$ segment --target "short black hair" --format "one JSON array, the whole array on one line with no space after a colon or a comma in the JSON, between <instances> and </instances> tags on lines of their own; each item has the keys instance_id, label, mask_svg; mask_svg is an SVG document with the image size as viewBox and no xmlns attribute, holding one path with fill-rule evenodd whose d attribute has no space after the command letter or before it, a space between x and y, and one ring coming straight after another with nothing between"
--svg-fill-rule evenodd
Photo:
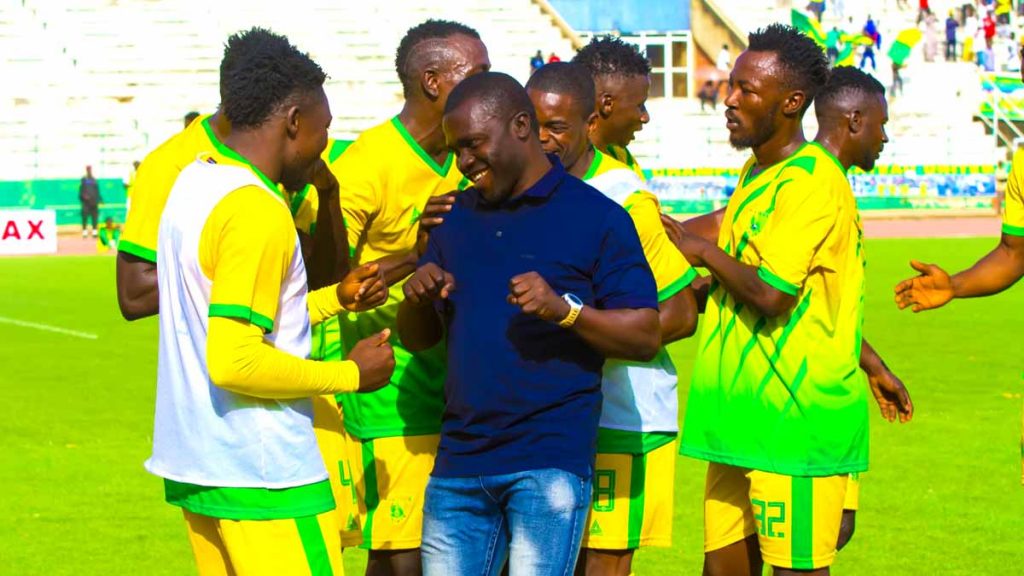
<instances>
[{"instance_id":1,"label":"short black hair","mask_svg":"<svg viewBox=\"0 0 1024 576\"><path fill-rule=\"evenodd\" d=\"M831 72L829 80L817 95L816 104L816 113L824 108L838 103L840 99L848 95L885 96L885 88L877 79L857 68L850 66L835 67Z\"/></svg>"},{"instance_id":2,"label":"short black hair","mask_svg":"<svg viewBox=\"0 0 1024 576\"><path fill-rule=\"evenodd\" d=\"M828 59L820 47L808 36L791 26L775 23L749 34L747 51L758 52L770 52L775 54L786 72L785 80L787 87L803 91L807 97L801 115L810 106L814 98L827 82L829 77Z\"/></svg>"},{"instance_id":3,"label":"short black hair","mask_svg":"<svg viewBox=\"0 0 1024 576\"><path fill-rule=\"evenodd\" d=\"M557 62L547 64L539 69L531 76L526 85L527 90L536 90L542 92L570 96L582 107L584 120L594 111L596 102L594 81L590 71L584 66L576 62Z\"/></svg>"},{"instance_id":4,"label":"short black hair","mask_svg":"<svg viewBox=\"0 0 1024 576\"><path fill-rule=\"evenodd\" d=\"M429 56L429 52L418 51L414 50L425 42L435 40L443 40L456 35L463 35L480 40L479 33L474 29L464 24L452 21L436 19L429 19L408 30L400 42L396 52L395 61L395 68L403 87L404 94L407 98L415 85L417 64L422 65L422 61L418 62L415 56L419 54Z\"/></svg>"},{"instance_id":5,"label":"short black hair","mask_svg":"<svg viewBox=\"0 0 1024 576\"><path fill-rule=\"evenodd\" d=\"M492 114L498 117L510 119L521 112L526 112L529 116L533 130L537 132L538 124L534 107L524 87L510 75L498 72L484 72L470 77L458 84L452 91L447 99L444 111L446 116L468 100L477 99Z\"/></svg>"},{"instance_id":6,"label":"short black hair","mask_svg":"<svg viewBox=\"0 0 1024 576\"><path fill-rule=\"evenodd\" d=\"M200 116L200 113L196 111L191 111L186 113L184 117L184 122L186 126L190 125L194 120Z\"/></svg>"},{"instance_id":7,"label":"short black hair","mask_svg":"<svg viewBox=\"0 0 1024 576\"><path fill-rule=\"evenodd\" d=\"M227 39L220 69L221 110L234 128L255 128L264 123L280 106L296 96L321 88L327 75L307 54L300 51L285 37L262 28L256 27L234 34Z\"/></svg>"},{"instance_id":8,"label":"short black hair","mask_svg":"<svg viewBox=\"0 0 1024 576\"><path fill-rule=\"evenodd\" d=\"M650 63L645 55L640 52L638 46L624 42L621 38L609 35L595 37L575 55L572 61L586 66L594 77L614 75L627 76L648 76L651 71Z\"/></svg>"}]
</instances>

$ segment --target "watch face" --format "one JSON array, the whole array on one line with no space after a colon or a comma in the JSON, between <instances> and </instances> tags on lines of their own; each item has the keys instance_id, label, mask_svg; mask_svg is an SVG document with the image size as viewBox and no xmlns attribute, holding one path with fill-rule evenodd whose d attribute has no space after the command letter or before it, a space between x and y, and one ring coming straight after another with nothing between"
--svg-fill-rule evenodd
<instances>
[{"instance_id":1,"label":"watch face","mask_svg":"<svg viewBox=\"0 0 1024 576\"><path fill-rule=\"evenodd\" d=\"M583 302L574 294L570 293L566 293L563 297L565 299L571 304L577 306L582 306Z\"/></svg>"}]
</instances>

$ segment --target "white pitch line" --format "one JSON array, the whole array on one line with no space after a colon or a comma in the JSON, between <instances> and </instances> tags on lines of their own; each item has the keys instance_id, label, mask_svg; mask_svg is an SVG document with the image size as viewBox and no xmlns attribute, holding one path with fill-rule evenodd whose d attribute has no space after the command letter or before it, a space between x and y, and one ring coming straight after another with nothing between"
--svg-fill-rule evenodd
<instances>
[{"instance_id":1,"label":"white pitch line","mask_svg":"<svg viewBox=\"0 0 1024 576\"><path fill-rule=\"evenodd\" d=\"M60 327L9 318L0 316L0 323L5 323L22 327L30 328L62 334L80 338L94 340L98 339L98 335L89 333L66 329Z\"/></svg>"}]
</instances>

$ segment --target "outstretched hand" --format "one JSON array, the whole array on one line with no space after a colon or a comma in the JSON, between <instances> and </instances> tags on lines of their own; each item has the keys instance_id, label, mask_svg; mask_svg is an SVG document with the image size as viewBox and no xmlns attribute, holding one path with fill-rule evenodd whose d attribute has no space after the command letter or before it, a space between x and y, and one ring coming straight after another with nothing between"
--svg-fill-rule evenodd
<instances>
[{"instance_id":1,"label":"outstretched hand","mask_svg":"<svg viewBox=\"0 0 1024 576\"><path fill-rule=\"evenodd\" d=\"M940 307L949 302L954 296L952 281L948 273L938 266L933 264L926 264L912 259L910 266L921 274L917 276L900 282L895 288L895 302L899 309L911 308L915 313Z\"/></svg>"}]
</instances>

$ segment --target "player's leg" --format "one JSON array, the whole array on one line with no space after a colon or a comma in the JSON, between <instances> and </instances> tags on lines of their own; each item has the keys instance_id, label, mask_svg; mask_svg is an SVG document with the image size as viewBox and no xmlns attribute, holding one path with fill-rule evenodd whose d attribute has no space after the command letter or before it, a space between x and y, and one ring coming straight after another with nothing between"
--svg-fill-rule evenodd
<instances>
[{"instance_id":1,"label":"player's leg","mask_svg":"<svg viewBox=\"0 0 1024 576\"><path fill-rule=\"evenodd\" d=\"M705 490L704 513L705 539L705 559L703 572L704 576L761 576L763 564L757 540L757 529L750 501L750 483L747 469L711 462L708 467Z\"/></svg>"},{"instance_id":2,"label":"player's leg","mask_svg":"<svg viewBox=\"0 0 1024 576\"><path fill-rule=\"evenodd\" d=\"M333 396L313 397L313 424L321 454L328 472L336 507L337 523L339 527L341 547L356 546L361 543L362 535L359 529L358 510L356 503L355 494L340 409Z\"/></svg>"},{"instance_id":3,"label":"player's leg","mask_svg":"<svg viewBox=\"0 0 1024 576\"><path fill-rule=\"evenodd\" d=\"M274 520L218 520L218 526L234 572L239 576L275 576L285 574L309 574L313 576L343 576L343 568L336 512L332 510L318 515Z\"/></svg>"},{"instance_id":4,"label":"player's leg","mask_svg":"<svg viewBox=\"0 0 1024 576\"><path fill-rule=\"evenodd\" d=\"M367 576L390 575L417 575L421 573L420 547L422 530L422 509L425 488L431 472L439 439L439 435L423 435L419 436L380 438L361 441L362 475L355 478L365 510L363 522L363 547L369 549Z\"/></svg>"},{"instance_id":5,"label":"player's leg","mask_svg":"<svg viewBox=\"0 0 1024 576\"><path fill-rule=\"evenodd\" d=\"M230 560L219 531L217 519L211 517L195 514L183 509L184 518L187 526L189 539L195 560L199 576L236 576L230 564Z\"/></svg>"},{"instance_id":6,"label":"player's leg","mask_svg":"<svg viewBox=\"0 0 1024 576\"><path fill-rule=\"evenodd\" d=\"M501 480L504 485L497 498L504 506L504 515L508 522L509 546L509 570L512 575L562 575L571 573L576 563L591 501L592 478L578 476L565 470L549 468L491 477Z\"/></svg>"},{"instance_id":7,"label":"player's leg","mask_svg":"<svg viewBox=\"0 0 1024 576\"><path fill-rule=\"evenodd\" d=\"M841 521L848 476L808 477L787 476L752 470L750 477L750 500L757 527L758 541L764 562L771 565L775 575L804 574L827 575L835 556Z\"/></svg>"},{"instance_id":8,"label":"player's leg","mask_svg":"<svg viewBox=\"0 0 1024 576\"><path fill-rule=\"evenodd\" d=\"M859 473L852 473L849 478L843 506L843 513L837 545L837 550L841 550L847 545L854 535L855 527L856 513L859 507L859 488L860 486Z\"/></svg>"},{"instance_id":9,"label":"player's leg","mask_svg":"<svg viewBox=\"0 0 1024 576\"><path fill-rule=\"evenodd\" d=\"M508 526L504 519L495 488L488 483L488 477L454 478L442 478L432 477L425 492L422 548L423 568L425 576L494 576L500 573L508 552Z\"/></svg>"},{"instance_id":10,"label":"player's leg","mask_svg":"<svg viewBox=\"0 0 1024 576\"><path fill-rule=\"evenodd\" d=\"M632 559L637 548L650 546L670 547L672 543L672 525L677 442L673 441L645 454L598 454L596 459L591 510L586 526L579 565L589 575L627 575L631 573Z\"/></svg>"}]
</instances>

